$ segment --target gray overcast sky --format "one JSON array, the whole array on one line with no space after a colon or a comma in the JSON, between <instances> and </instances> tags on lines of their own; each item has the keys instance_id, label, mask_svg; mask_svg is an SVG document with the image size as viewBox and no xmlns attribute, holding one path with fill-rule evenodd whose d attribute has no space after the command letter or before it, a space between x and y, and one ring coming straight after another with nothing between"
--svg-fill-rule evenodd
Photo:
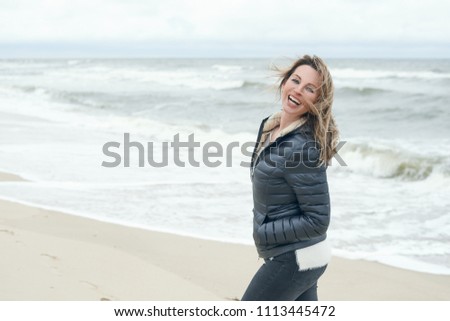
<instances>
[{"instance_id":1,"label":"gray overcast sky","mask_svg":"<svg viewBox=\"0 0 450 321\"><path fill-rule=\"evenodd\" d=\"M450 58L450 0L409 1L395 0L360 1L354 0L278 0L274 1L258 0L185 0L122 0L0 0L0 57L62 57L94 57L181 57L186 56L209 57L254 57L287 56L306 53L314 53L329 57L413 57Z\"/></svg>"}]
</instances>

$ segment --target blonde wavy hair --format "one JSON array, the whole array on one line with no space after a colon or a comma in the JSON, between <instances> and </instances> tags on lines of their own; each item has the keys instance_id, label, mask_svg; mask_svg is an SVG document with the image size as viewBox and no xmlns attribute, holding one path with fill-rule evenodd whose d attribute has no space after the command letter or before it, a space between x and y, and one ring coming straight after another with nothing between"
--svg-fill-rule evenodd
<instances>
[{"instance_id":1,"label":"blonde wavy hair","mask_svg":"<svg viewBox=\"0 0 450 321\"><path fill-rule=\"evenodd\" d=\"M320 164L329 164L333 156L337 153L336 149L339 141L339 133L332 111L332 107L334 96L334 87L331 75L327 66L321 58L314 56L305 55L297 60L287 69L281 69L274 67L278 74L279 78L278 92L281 96L282 87L300 65L308 65L317 71L321 78L321 84L319 90L319 97L315 103L304 99L301 103L305 103L308 108L307 116L307 121L313 129L315 142L319 144L320 148L320 153L319 160Z\"/></svg>"}]
</instances>

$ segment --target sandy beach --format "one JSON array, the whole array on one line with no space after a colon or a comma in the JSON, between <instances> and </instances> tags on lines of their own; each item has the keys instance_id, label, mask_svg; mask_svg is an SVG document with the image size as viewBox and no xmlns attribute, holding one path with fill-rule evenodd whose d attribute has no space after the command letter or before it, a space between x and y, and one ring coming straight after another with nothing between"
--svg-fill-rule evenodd
<instances>
[{"instance_id":1,"label":"sandy beach","mask_svg":"<svg viewBox=\"0 0 450 321\"><path fill-rule=\"evenodd\" d=\"M0 250L3 256L0 277L1 288L0 300L239 300L248 283L263 261L257 258L256 250L250 246L210 241L122 226L1 200L0 205ZM450 300L450 277L410 271L361 260L350 260L334 257L319 284L319 300ZM0 181L21 181L20 177L0 172Z\"/></svg>"}]
</instances>

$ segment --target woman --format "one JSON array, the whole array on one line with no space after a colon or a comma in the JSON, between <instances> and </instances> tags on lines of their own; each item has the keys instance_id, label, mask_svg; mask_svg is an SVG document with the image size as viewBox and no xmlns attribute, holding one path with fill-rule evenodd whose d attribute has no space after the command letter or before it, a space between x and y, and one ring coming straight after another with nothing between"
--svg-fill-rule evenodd
<instances>
[{"instance_id":1,"label":"woman","mask_svg":"<svg viewBox=\"0 0 450 321\"><path fill-rule=\"evenodd\" d=\"M336 151L338 132L331 112L334 90L331 76L327 67L321 58L306 55L299 59L288 69L280 74L280 89L282 109L262 121L257 138L257 142L252 158L251 167L254 207L254 227L253 236L259 256L264 259L264 263L253 278L241 300L317 300L317 281L324 272L331 257L331 253L326 238L326 233L330 219L330 203L326 173L326 169Z\"/></svg>"}]
</instances>

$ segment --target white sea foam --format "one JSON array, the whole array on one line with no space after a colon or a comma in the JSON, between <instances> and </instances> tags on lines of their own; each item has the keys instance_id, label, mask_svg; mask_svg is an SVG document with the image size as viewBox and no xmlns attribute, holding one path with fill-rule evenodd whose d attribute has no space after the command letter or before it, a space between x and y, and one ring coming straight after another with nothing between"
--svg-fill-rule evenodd
<instances>
[{"instance_id":1,"label":"white sea foam","mask_svg":"<svg viewBox=\"0 0 450 321\"><path fill-rule=\"evenodd\" d=\"M344 68L335 68L331 70L333 77L336 77L338 79L342 78L349 79L371 79L394 78L402 78L406 79L410 78L417 79L450 79L450 73L439 73L431 71L404 71L386 70L366 69Z\"/></svg>"},{"instance_id":2,"label":"white sea foam","mask_svg":"<svg viewBox=\"0 0 450 321\"><path fill-rule=\"evenodd\" d=\"M199 72L188 68L173 70L144 69L124 67L118 67L112 68L105 66L80 66L80 69L72 68L69 73L64 70L55 70L47 73L47 77L53 78L70 77L74 80L80 79L91 82L116 82L125 83L131 81L135 83L154 84L162 85L161 89L168 88L210 89L221 90L225 89L240 88L244 83L243 79L227 77L227 74L208 71ZM238 70L231 68L230 70ZM225 68L225 65L220 68Z\"/></svg>"},{"instance_id":3,"label":"white sea foam","mask_svg":"<svg viewBox=\"0 0 450 321\"><path fill-rule=\"evenodd\" d=\"M443 275L450 275L450 268L444 267L441 265L429 263L408 258L409 257L402 256L385 254L383 249L380 254L369 254L363 251L355 253L340 249L333 249L333 254L344 258L351 259L362 259L377 262L396 267L408 270L411 270L419 272L429 273Z\"/></svg>"},{"instance_id":4,"label":"white sea foam","mask_svg":"<svg viewBox=\"0 0 450 321\"><path fill-rule=\"evenodd\" d=\"M239 65L226 65L216 64L212 66L212 69L219 70L217 71L224 72L233 73L238 72L243 70L243 67Z\"/></svg>"}]
</instances>

